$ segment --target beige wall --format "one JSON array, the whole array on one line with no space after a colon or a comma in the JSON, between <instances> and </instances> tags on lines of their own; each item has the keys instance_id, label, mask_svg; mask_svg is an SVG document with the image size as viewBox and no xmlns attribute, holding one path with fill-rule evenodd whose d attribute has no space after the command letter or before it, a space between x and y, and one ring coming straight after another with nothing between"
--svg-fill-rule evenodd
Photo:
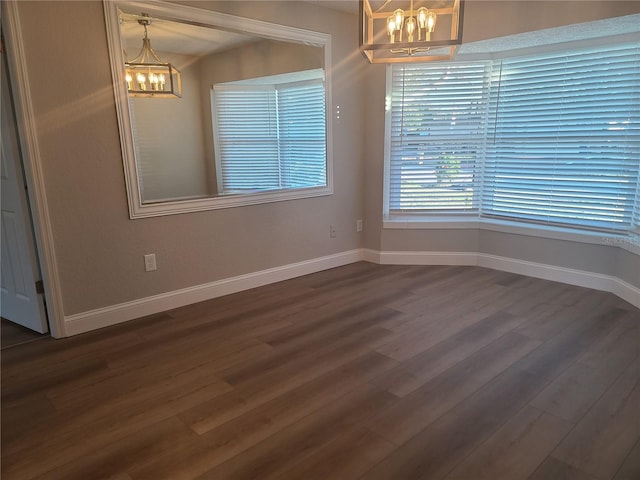
<instances>
[{"instance_id":1,"label":"beige wall","mask_svg":"<svg viewBox=\"0 0 640 480\"><path fill-rule=\"evenodd\" d=\"M607 245L586 246L476 230L428 231L383 230L381 225L384 115L384 67L368 65L358 51L356 17L303 2L214 2L198 1L184 2L196 6L332 34L333 114L334 195L324 197L153 218L129 220L117 121L110 71L102 2L67 2L19 2L19 12L47 198L65 312L67 316L248 273L363 247L388 250L481 251L608 274L618 274L627 282L640 286L635 276L638 256ZM490 5L471 0L466 7L465 40L629 13L629 2L494 2ZM158 271L144 273L143 254L157 253ZM364 214L366 238L355 232L355 220ZM337 224L338 238L329 239L328 224ZM335 118L335 107L340 105L340 119Z\"/></svg>"},{"instance_id":2,"label":"beige wall","mask_svg":"<svg viewBox=\"0 0 640 480\"><path fill-rule=\"evenodd\" d=\"M341 106L341 119L335 126L333 150L335 175L333 196L136 220L129 220L108 52L102 2L18 2L35 118L62 292L64 312L67 316L238 275L359 248L361 240L354 227L362 208L362 98L358 71L363 63L357 51L357 38L352 16L312 5L293 2L283 4L234 2L230 3L193 2L198 8L209 8L331 34L333 39L333 101ZM157 253L158 271L144 273L143 254ZM337 224L338 238L329 239L328 224Z\"/></svg>"},{"instance_id":3,"label":"beige wall","mask_svg":"<svg viewBox=\"0 0 640 480\"><path fill-rule=\"evenodd\" d=\"M470 42L543 29L639 13L640 9L640 2L636 0L553 0L497 0L493 1L477 0L467 0L465 4L463 35L463 42Z\"/></svg>"}]
</instances>

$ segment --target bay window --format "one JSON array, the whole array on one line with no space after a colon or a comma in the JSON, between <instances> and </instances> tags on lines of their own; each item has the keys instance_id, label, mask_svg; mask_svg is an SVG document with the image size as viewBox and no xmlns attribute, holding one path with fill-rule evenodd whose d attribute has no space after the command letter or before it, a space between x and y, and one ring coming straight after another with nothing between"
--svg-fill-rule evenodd
<instances>
[{"instance_id":1,"label":"bay window","mask_svg":"<svg viewBox=\"0 0 640 480\"><path fill-rule=\"evenodd\" d=\"M640 168L640 47L635 43L478 62L452 62L436 64L397 64L389 67L387 118L387 201L389 218L400 215L431 219L440 215L494 219L579 229L626 233L637 229Z\"/></svg>"}]
</instances>

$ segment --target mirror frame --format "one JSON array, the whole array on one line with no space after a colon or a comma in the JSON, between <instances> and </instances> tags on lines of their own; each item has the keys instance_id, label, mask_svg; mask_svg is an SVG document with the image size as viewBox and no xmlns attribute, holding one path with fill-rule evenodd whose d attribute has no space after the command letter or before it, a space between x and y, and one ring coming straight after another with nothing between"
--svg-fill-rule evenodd
<instances>
[{"instance_id":1,"label":"mirror frame","mask_svg":"<svg viewBox=\"0 0 640 480\"><path fill-rule=\"evenodd\" d=\"M331 35L198 8L170 3L154 3L142 1L112 0L104 2L105 19L121 147L130 218L134 219L218 209L322 196L333 195L333 161L331 81ZM325 186L296 189L286 189L247 194L228 195L150 203L143 203L140 188L127 90L124 80L124 59L119 20L119 10L130 12L144 12L154 16L210 27L226 28L274 40L291 41L324 48L326 139L326 171L327 181Z\"/></svg>"}]
</instances>

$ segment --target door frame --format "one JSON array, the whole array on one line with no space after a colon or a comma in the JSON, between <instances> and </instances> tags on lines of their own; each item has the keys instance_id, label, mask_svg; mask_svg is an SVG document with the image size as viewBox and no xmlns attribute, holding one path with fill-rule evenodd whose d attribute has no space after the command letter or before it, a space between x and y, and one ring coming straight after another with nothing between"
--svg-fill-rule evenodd
<instances>
[{"instance_id":1,"label":"door frame","mask_svg":"<svg viewBox=\"0 0 640 480\"><path fill-rule=\"evenodd\" d=\"M45 293L46 307L51 335L55 338L61 338L66 336L62 295L55 252L52 225L47 202L44 177L39 147L36 133L34 112L30 94L30 86L26 64L26 59L20 26L17 0L1 1L0 18L2 22L8 66L8 72L11 83L20 146L22 150L22 158L27 186L27 195L31 210L36 246Z\"/></svg>"}]
</instances>

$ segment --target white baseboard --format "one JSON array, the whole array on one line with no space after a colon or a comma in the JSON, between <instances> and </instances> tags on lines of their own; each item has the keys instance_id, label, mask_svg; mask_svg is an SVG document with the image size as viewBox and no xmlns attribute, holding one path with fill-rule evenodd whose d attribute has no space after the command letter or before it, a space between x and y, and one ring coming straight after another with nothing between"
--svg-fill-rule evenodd
<instances>
[{"instance_id":1,"label":"white baseboard","mask_svg":"<svg viewBox=\"0 0 640 480\"><path fill-rule=\"evenodd\" d=\"M616 278L614 280L613 288L609 291L614 294L631 304L640 309L640 288L634 286L620 279Z\"/></svg>"},{"instance_id":2,"label":"white baseboard","mask_svg":"<svg viewBox=\"0 0 640 480\"><path fill-rule=\"evenodd\" d=\"M498 270L574 285L612 293L640 309L640 289L616 277L607 275L544 264L485 254L477 254L478 260L477 265Z\"/></svg>"},{"instance_id":3,"label":"white baseboard","mask_svg":"<svg viewBox=\"0 0 640 480\"><path fill-rule=\"evenodd\" d=\"M616 277L607 275L505 257L473 252L397 252L393 251L385 252L377 252L369 249L364 256L365 260L374 262L377 257L377 263L384 264L411 265L455 265L478 266L579 286L613 293L636 307L640 308L640 289Z\"/></svg>"},{"instance_id":4,"label":"white baseboard","mask_svg":"<svg viewBox=\"0 0 640 480\"><path fill-rule=\"evenodd\" d=\"M372 263L381 264L380 258L381 252L376 250L368 249L362 249L362 260Z\"/></svg>"},{"instance_id":5,"label":"white baseboard","mask_svg":"<svg viewBox=\"0 0 640 480\"><path fill-rule=\"evenodd\" d=\"M589 272L562 267L515 259L486 254L477 254L477 265L497 270L548 280L555 281L567 284L606 291L611 291L612 283L615 277Z\"/></svg>"},{"instance_id":6,"label":"white baseboard","mask_svg":"<svg viewBox=\"0 0 640 480\"><path fill-rule=\"evenodd\" d=\"M119 304L76 314L65 317L65 333L67 337L74 335L187 305L289 279L348 264L363 260L363 253L362 249L358 249L327 256L229 278L201 285L178 290Z\"/></svg>"},{"instance_id":7,"label":"white baseboard","mask_svg":"<svg viewBox=\"0 0 640 480\"><path fill-rule=\"evenodd\" d=\"M417 252L379 251L368 249L358 249L243 275L132 301L65 317L65 336L74 335L187 305L237 292L360 261L382 264L411 265L451 265L480 266L494 269L613 293L640 309L640 289L616 277L550 265L480 253L468 252Z\"/></svg>"},{"instance_id":8,"label":"white baseboard","mask_svg":"<svg viewBox=\"0 0 640 480\"><path fill-rule=\"evenodd\" d=\"M478 254L471 252L412 252L390 251L379 252L380 262L382 264L407 265L453 265L472 266L477 265L477 258Z\"/></svg>"}]
</instances>

